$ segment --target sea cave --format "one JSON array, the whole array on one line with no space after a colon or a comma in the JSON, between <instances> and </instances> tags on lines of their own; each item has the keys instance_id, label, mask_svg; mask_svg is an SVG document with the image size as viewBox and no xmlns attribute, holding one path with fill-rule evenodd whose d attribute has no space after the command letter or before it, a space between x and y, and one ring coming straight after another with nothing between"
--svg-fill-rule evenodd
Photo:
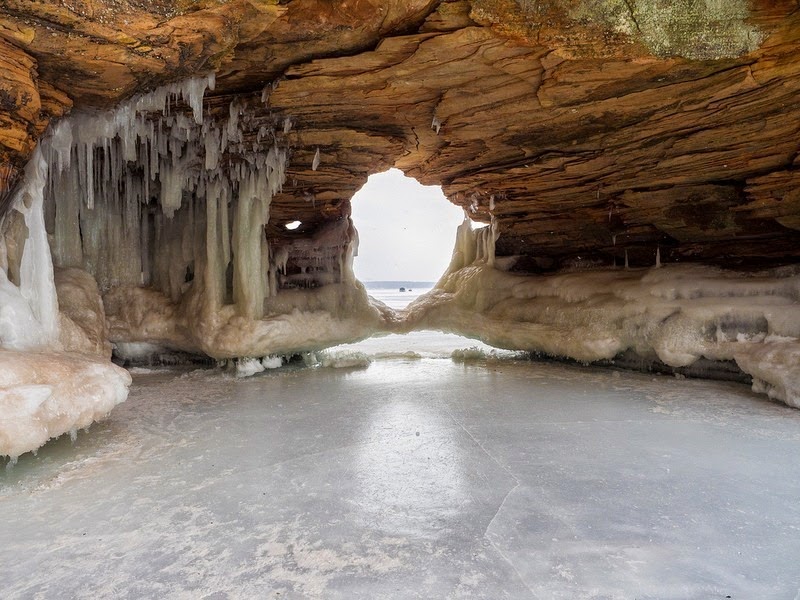
<instances>
[{"instance_id":1,"label":"sea cave","mask_svg":"<svg viewBox=\"0 0 800 600\"><path fill-rule=\"evenodd\" d=\"M11 598L77 597L318 598L788 598L800 587L791 557L800 553L797 452L800 427L800 63L800 6L797 1L505 0L93 0L10 1L0 8L0 449L5 466L0 495L8 513L0 551ZM353 271L360 244L353 198L372 176L392 169L440 191L464 215L460 226L431 226L453 248L448 265L405 303L394 305ZM429 246L410 235L415 252L424 256Z\"/></svg>"}]
</instances>

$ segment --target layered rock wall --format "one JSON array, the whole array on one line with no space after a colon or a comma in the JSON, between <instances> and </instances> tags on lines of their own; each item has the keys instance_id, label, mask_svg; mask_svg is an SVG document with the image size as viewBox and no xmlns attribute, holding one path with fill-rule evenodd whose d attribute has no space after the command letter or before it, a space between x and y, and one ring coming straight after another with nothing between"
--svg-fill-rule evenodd
<instances>
[{"instance_id":1,"label":"layered rock wall","mask_svg":"<svg viewBox=\"0 0 800 600\"><path fill-rule=\"evenodd\" d=\"M448 197L482 221L494 218L501 233L498 253L529 255L528 269L550 270L569 264L622 262L626 251L632 264L651 265L658 247L664 261L699 261L748 267L793 260L799 247L797 182L800 19L797 1L765 2L685 0L668 6L648 1L536 2L501 0L330 3L319 0L180 2L7 2L0 13L3 70L0 74L0 196L5 198L48 121L71 107L108 107L136 92L191 74L217 73L217 93L208 102L225 113L231 100L256 99L269 84L269 110L297 122L287 187L272 207L278 220L300 219L312 229L349 214L349 198L369 174L396 165L426 184L442 184ZM310 168L318 151L320 168Z\"/></svg>"}]
</instances>

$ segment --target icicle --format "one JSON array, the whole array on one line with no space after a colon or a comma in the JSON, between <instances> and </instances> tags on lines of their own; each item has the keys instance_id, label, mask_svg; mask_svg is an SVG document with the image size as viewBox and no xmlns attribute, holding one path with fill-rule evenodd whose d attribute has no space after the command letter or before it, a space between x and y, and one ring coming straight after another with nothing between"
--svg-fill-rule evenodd
<instances>
[{"instance_id":1,"label":"icicle","mask_svg":"<svg viewBox=\"0 0 800 600\"><path fill-rule=\"evenodd\" d=\"M442 123L438 118L438 117L434 115L431 124L431 129L435 130L436 134L438 135L440 131L442 124Z\"/></svg>"},{"instance_id":2,"label":"icicle","mask_svg":"<svg viewBox=\"0 0 800 600\"><path fill-rule=\"evenodd\" d=\"M495 267L496 249L496 242L499 236L499 226L493 214L491 217L491 223L487 230L486 236L487 252L486 250L487 258L487 264L492 267Z\"/></svg>"},{"instance_id":3,"label":"icicle","mask_svg":"<svg viewBox=\"0 0 800 600\"><path fill-rule=\"evenodd\" d=\"M141 274L140 285L146 286L151 284L151 259L150 254L151 236L148 213L143 211L141 214L140 237L140 256Z\"/></svg>"},{"instance_id":4,"label":"icicle","mask_svg":"<svg viewBox=\"0 0 800 600\"><path fill-rule=\"evenodd\" d=\"M72 124L69 119L61 119L54 128L51 136L50 147L55 155L57 168L57 172L60 173L70 168L71 162L71 154L73 143L73 137Z\"/></svg>"},{"instance_id":5,"label":"icicle","mask_svg":"<svg viewBox=\"0 0 800 600\"><path fill-rule=\"evenodd\" d=\"M292 126L292 122L291 117L287 116L284 118L283 125L283 132L284 134L288 134L291 130Z\"/></svg>"},{"instance_id":6,"label":"icicle","mask_svg":"<svg viewBox=\"0 0 800 600\"><path fill-rule=\"evenodd\" d=\"M229 106L229 119L226 127L227 135L227 139L233 142L237 142L241 141L241 135L239 129L239 123L240 109L235 99Z\"/></svg>"},{"instance_id":7,"label":"icicle","mask_svg":"<svg viewBox=\"0 0 800 600\"><path fill-rule=\"evenodd\" d=\"M94 165L93 161L94 153L94 147L87 143L85 146L86 165L85 170L86 175L85 178L85 189L87 194L86 205L88 209L92 210L94 207Z\"/></svg>"},{"instance_id":8,"label":"icicle","mask_svg":"<svg viewBox=\"0 0 800 600\"><path fill-rule=\"evenodd\" d=\"M629 270L629 266L628 251L626 247L624 254L625 260L624 266L625 270Z\"/></svg>"},{"instance_id":9,"label":"icicle","mask_svg":"<svg viewBox=\"0 0 800 600\"><path fill-rule=\"evenodd\" d=\"M48 167L40 145L36 149L25 170L25 182L15 202L15 208L23 214L28 233L23 250L19 276L20 280L19 290L22 296L28 303L33 315L41 326L43 335L42 342L51 348L57 344L59 332L59 322L58 303L54 280L53 265L44 220L44 190L47 179Z\"/></svg>"},{"instance_id":10,"label":"icicle","mask_svg":"<svg viewBox=\"0 0 800 600\"><path fill-rule=\"evenodd\" d=\"M312 171L316 171L320 163L321 158L320 155L320 150L317 146L316 150L312 163Z\"/></svg>"},{"instance_id":11,"label":"icicle","mask_svg":"<svg viewBox=\"0 0 800 600\"><path fill-rule=\"evenodd\" d=\"M661 266L660 246L657 246L655 268L660 268Z\"/></svg>"},{"instance_id":12,"label":"icicle","mask_svg":"<svg viewBox=\"0 0 800 600\"><path fill-rule=\"evenodd\" d=\"M203 98L206 88L213 90L215 86L215 76L212 72L207 78L197 78L188 80L181 89L181 96L192 109L195 122L199 125L203 123Z\"/></svg>"}]
</instances>

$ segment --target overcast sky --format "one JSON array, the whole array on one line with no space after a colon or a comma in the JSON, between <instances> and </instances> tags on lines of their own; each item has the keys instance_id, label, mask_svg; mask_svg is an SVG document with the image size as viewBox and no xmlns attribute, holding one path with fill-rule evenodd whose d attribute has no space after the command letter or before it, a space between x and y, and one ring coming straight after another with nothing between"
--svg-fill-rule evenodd
<instances>
[{"instance_id":1,"label":"overcast sky","mask_svg":"<svg viewBox=\"0 0 800 600\"><path fill-rule=\"evenodd\" d=\"M463 221L463 210L448 202L438 186L423 186L413 179L405 177L400 170L392 169L384 173L372 175L362 189L352 198L352 218L360 238L359 251L354 263L355 275L362 281L396 280L401 281L437 281L448 265L452 254L457 226Z\"/></svg>"}]
</instances>

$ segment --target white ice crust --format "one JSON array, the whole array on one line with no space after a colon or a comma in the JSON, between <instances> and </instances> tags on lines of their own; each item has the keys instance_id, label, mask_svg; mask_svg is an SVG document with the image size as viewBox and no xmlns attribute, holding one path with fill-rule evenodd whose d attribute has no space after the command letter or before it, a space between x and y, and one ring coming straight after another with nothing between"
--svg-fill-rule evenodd
<instances>
[{"instance_id":1,"label":"white ice crust","mask_svg":"<svg viewBox=\"0 0 800 600\"><path fill-rule=\"evenodd\" d=\"M509 273L493 267L494 253L486 247L494 244L493 234L485 229L472 231L467 222L459 230L452 265L433 290L408 307L407 327L428 328L458 333L500 348L537 352L589 362L612 358L630 349L641 356L655 358L672 367L688 367L702 357L716 361L733 360L745 372L754 377L753 389L800 408L800 268L790 267L748 275L700 265L667 265L650 269L605 269L538 276Z\"/></svg>"},{"instance_id":2,"label":"white ice crust","mask_svg":"<svg viewBox=\"0 0 800 600\"><path fill-rule=\"evenodd\" d=\"M0 455L10 456L13 461L23 453L39 448L49 439L87 427L93 422L103 418L118 404L126 399L131 378L127 371L103 359L73 353L55 352L23 352L0 350L0 451Z\"/></svg>"}]
</instances>

